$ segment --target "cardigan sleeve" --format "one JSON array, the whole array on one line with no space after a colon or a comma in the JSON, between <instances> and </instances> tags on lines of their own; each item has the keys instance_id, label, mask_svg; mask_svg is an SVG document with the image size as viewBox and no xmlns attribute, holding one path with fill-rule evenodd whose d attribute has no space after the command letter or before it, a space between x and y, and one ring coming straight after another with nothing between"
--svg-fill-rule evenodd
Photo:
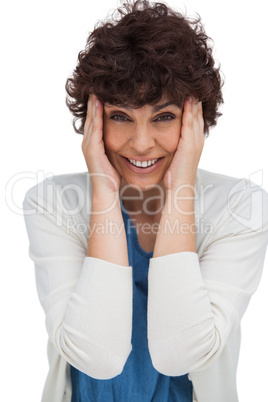
<instances>
[{"instance_id":1,"label":"cardigan sleeve","mask_svg":"<svg viewBox=\"0 0 268 402\"><path fill-rule=\"evenodd\" d=\"M65 219L57 218L64 215L62 206L57 188L53 186L53 191L43 191L46 187L44 182L29 189L23 201L24 217L29 240L29 255L35 266L37 289L40 301L46 315L46 327L51 341L58 352L69 363L93 378L102 379L112 378L121 373L131 350L132 312L132 268L119 266L99 259L86 256L86 249L80 238L72 232L68 232Z\"/></svg>"},{"instance_id":2,"label":"cardigan sleeve","mask_svg":"<svg viewBox=\"0 0 268 402\"><path fill-rule=\"evenodd\" d=\"M150 259L148 290L148 335L149 349L154 368L165 375L176 376L205 369L213 363L219 356L232 334L239 329L241 319L247 307L251 297L257 288L261 275L264 262L268 238L268 194L256 186L255 188L242 191L234 197L232 202L214 226L213 233L200 255L192 252L182 252Z\"/></svg>"}]
</instances>

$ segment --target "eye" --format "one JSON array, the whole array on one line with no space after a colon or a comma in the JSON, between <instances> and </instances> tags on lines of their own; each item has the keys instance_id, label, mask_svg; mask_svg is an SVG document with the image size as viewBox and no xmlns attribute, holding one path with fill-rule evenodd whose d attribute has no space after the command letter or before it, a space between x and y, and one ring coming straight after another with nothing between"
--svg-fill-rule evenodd
<instances>
[{"instance_id":1,"label":"eye","mask_svg":"<svg viewBox=\"0 0 268 402\"><path fill-rule=\"evenodd\" d=\"M171 114L162 114L162 115L155 117L157 118L153 121L165 122L168 122L172 120L174 120L175 116Z\"/></svg>"},{"instance_id":2,"label":"eye","mask_svg":"<svg viewBox=\"0 0 268 402\"><path fill-rule=\"evenodd\" d=\"M127 117L121 114L115 114L111 116L110 115L110 119L120 122L123 122L128 121Z\"/></svg>"}]
</instances>

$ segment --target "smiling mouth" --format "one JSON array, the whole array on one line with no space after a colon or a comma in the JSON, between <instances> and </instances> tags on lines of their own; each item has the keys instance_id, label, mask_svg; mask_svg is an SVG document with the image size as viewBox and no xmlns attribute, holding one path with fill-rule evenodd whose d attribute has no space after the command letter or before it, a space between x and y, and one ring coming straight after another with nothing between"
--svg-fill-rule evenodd
<instances>
[{"instance_id":1,"label":"smiling mouth","mask_svg":"<svg viewBox=\"0 0 268 402\"><path fill-rule=\"evenodd\" d=\"M127 158L126 158L131 164L137 167L144 168L146 168L155 164L160 158L152 159L153 160L141 161L135 160Z\"/></svg>"}]
</instances>

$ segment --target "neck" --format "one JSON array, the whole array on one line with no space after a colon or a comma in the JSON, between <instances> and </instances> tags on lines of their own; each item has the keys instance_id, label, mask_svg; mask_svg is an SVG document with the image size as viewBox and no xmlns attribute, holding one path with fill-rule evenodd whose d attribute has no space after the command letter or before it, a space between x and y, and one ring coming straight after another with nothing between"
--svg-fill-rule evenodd
<instances>
[{"instance_id":1,"label":"neck","mask_svg":"<svg viewBox=\"0 0 268 402\"><path fill-rule=\"evenodd\" d=\"M144 191L135 187L129 186L123 179L120 188L120 197L122 201L124 207L129 213L134 212L153 216L161 212L164 206L165 198L165 189L162 181L159 185L158 185Z\"/></svg>"}]
</instances>

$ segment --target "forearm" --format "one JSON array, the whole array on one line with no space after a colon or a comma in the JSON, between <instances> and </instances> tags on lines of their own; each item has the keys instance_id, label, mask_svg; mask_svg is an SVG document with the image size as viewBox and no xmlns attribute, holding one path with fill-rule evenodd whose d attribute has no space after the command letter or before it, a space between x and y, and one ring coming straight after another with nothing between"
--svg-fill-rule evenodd
<instances>
[{"instance_id":1,"label":"forearm","mask_svg":"<svg viewBox=\"0 0 268 402\"><path fill-rule=\"evenodd\" d=\"M84 262L83 268L77 285L70 298L64 314L64 318L60 316L59 310L51 311L48 316L52 318L53 326L50 330L54 335L55 342L60 353L64 355L68 362L88 375L100 379L108 379L120 374L124 367L131 349L132 319L132 268L121 266L87 256Z\"/></svg>"},{"instance_id":2,"label":"forearm","mask_svg":"<svg viewBox=\"0 0 268 402\"><path fill-rule=\"evenodd\" d=\"M221 341L224 343L230 327L228 319L233 316L233 311L229 311L229 305L224 306L224 310L214 311L217 316L216 324L206 286L202 278L197 253L183 252L152 259L150 263L148 282L148 341L150 354L154 367L161 373L166 375L177 376L206 366L214 356L219 354L222 346Z\"/></svg>"},{"instance_id":3,"label":"forearm","mask_svg":"<svg viewBox=\"0 0 268 402\"><path fill-rule=\"evenodd\" d=\"M166 255L185 251L196 252L195 235L195 222L194 201L195 193L194 186L190 185L183 185L175 191L167 191L166 199L160 222L159 229L156 240L153 257L158 257Z\"/></svg>"},{"instance_id":4,"label":"forearm","mask_svg":"<svg viewBox=\"0 0 268 402\"><path fill-rule=\"evenodd\" d=\"M119 197L106 194L93 195L92 200L92 206L89 230L87 256L98 258L116 264L124 266L129 266L126 235L120 206Z\"/></svg>"}]
</instances>

